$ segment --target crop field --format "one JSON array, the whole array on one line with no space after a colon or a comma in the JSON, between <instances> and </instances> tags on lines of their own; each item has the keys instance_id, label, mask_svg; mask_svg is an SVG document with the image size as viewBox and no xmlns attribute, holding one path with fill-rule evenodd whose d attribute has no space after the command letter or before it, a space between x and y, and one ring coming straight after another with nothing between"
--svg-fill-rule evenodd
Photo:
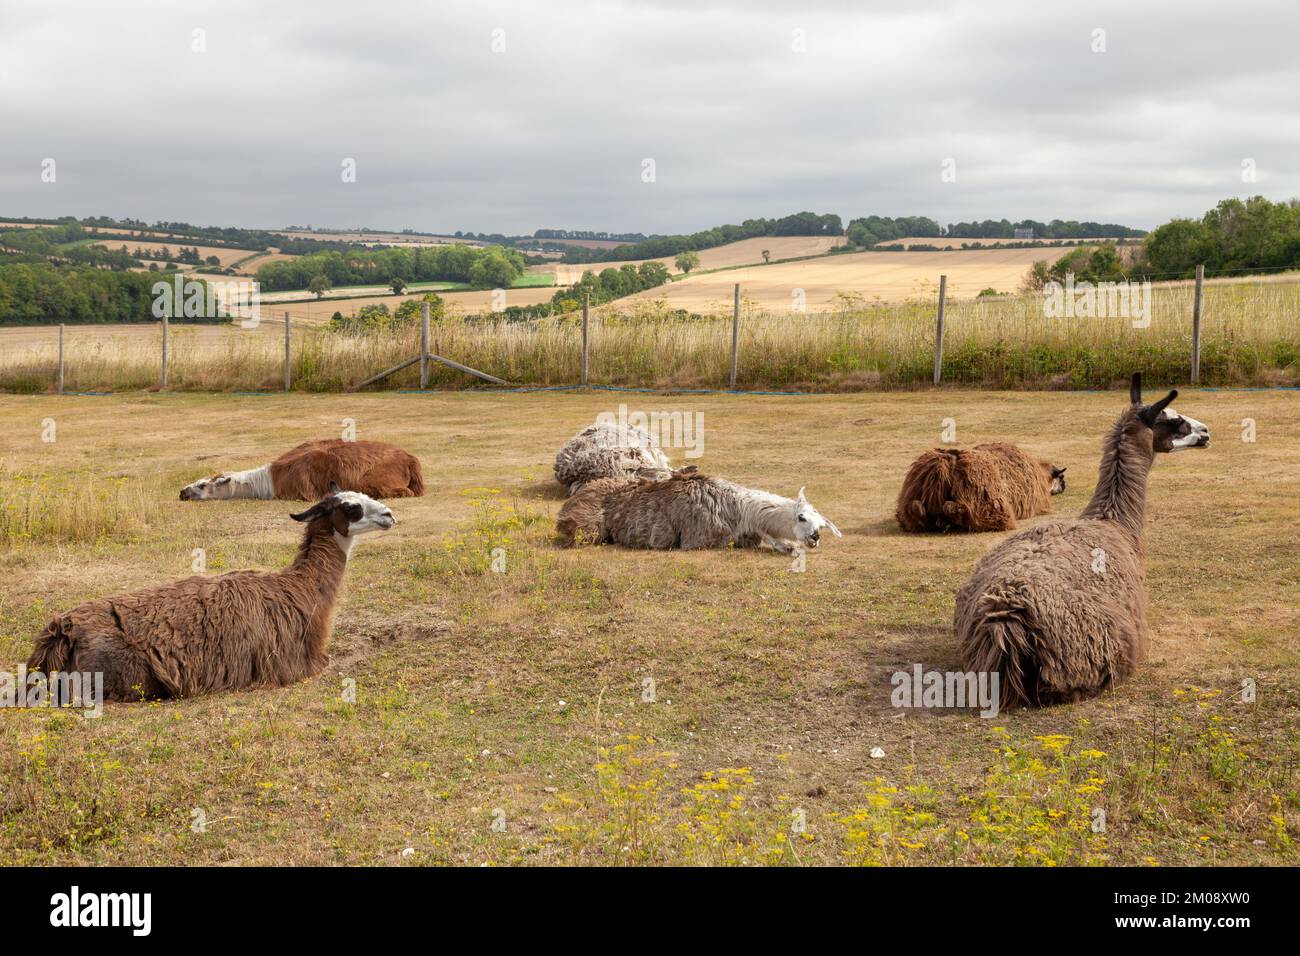
<instances>
[{"instance_id":1,"label":"crop field","mask_svg":"<svg viewBox=\"0 0 1300 956\"><path fill-rule=\"evenodd\" d=\"M786 237L759 237L699 251L700 263L697 270L718 269L764 262L762 252L767 249L773 261L806 256L819 256L845 243L845 237L790 236ZM576 283L585 271L599 272L609 268L617 268L630 263L619 261L573 265L558 263L532 267L535 271L555 273L559 285ZM645 261L661 262L673 274L680 274L674 256L656 259L630 261L633 266Z\"/></svg>"},{"instance_id":2,"label":"crop field","mask_svg":"<svg viewBox=\"0 0 1300 956\"><path fill-rule=\"evenodd\" d=\"M754 307L775 312L791 312L796 290L802 290L804 306L808 312L841 307L846 296L850 302L898 302L911 299L937 296L939 275L947 274L947 295L957 299L972 299L988 287L1003 293L1016 292L1035 261L1058 259L1063 251L1059 249L960 250L937 252L870 252L842 254L807 260L688 276L670 285L638 293L636 298L662 300L670 307L700 312L725 311L731 307L734 283L741 283L743 298Z\"/></svg>"},{"instance_id":3,"label":"crop field","mask_svg":"<svg viewBox=\"0 0 1300 956\"><path fill-rule=\"evenodd\" d=\"M0 396L0 656L13 671L50 615L83 601L188 575L201 553L208 573L285 566L298 543L291 502L179 502L176 489L203 473L263 463L303 439L337 436L350 419L359 437L400 443L424 462L426 497L391 501L398 526L360 542L348 569L325 672L295 685L161 703L108 705L97 720L59 711L0 709L0 852L13 863L238 864L846 863L1297 864L1300 580L1300 402L1294 392L1184 389L1176 407L1210 426L1211 447L1159 458L1151 475L1146 536L1152 655L1131 680L1087 703L996 714L894 707L895 673L959 668L951 626L954 593L997 535L902 535L891 516L904 469L954 419L960 445L1008 438L1070 470L1056 514L1077 515L1093 490L1102 434L1127 401L1124 393L938 391L812 396L446 393L261 396L126 393L107 397ZM619 401L634 409L702 415L700 457L669 447L673 460L789 496L799 489L845 533L808 554L803 571L788 557L760 551L668 552L555 548L550 537L562 494L549 472L557 447Z\"/></svg>"},{"instance_id":4,"label":"crop field","mask_svg":"<svg viewBox=\"0 0 1300 956\"><path fill-rule=\"evenodd\" d=\"M252 250L205 246L194 242L185 240L167 241L143 241L124 237L121 241L113 240L96 241L92 244L115 250L125 247L129 253L133 254L139 249L148 252L157 252L166 248L174 255L182 248L194 248L203 259L213 256L219 257L221 267L227 267L240 260L247 259L258 254ZM152 261L162 261L145 259L145 265Z\"/></svg>"}]
</instances>

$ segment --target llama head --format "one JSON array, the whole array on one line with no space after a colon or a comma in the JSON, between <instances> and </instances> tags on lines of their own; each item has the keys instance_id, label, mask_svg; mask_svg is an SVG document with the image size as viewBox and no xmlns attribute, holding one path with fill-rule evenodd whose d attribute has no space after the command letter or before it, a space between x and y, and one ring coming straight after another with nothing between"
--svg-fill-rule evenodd
<instances>
[{"instance_id":1,"label":"llama head","mask_svg":"<svg viewBox=\"0 0 1300 956\"><path fill-rule=\"evenodd\" d=\"M1050 494L1054 496L1062 493L1066 490L1065 467L1054 467L1049 464L1049 484Z\"/></svg>"},{"instance_id":2,"label":"llama head","mask_svg":"<svg viewBox=\"0 0 1300 956\"><path fill-rule=\"evenodd\" d=\"M322 517L328 517L336 535L342 538L351 539L366 533L387 530L394 526L395 519L391 511L386 505L358 492L340 490L336 483L331 482L329 494L306 511L290 515L295 521L309 522Z\"/></svg>"},{"instance_id":3,"label":"llama head","mask_svg":"<svg viewBox=\"0 0 1300 956\"><path fill-rule=\"evenodd\" d=\"M180 492L180 500L184 501L193 500L205 500L231 498L233 489L231 476L227 474L215 474L211 476L200 479L182 488Z\"/></svg>"},{"instance_id":4,"label":"llama head","mask_svg":"<svg viewBox=\"0 0 1300 956\"><path fill-rule=\"evenodd\" d=\"M819 513L805 498L805 488L801 486L792 508L792 518L794 530L794 540L801 546L809 549L818 547L822 528L830 530L837 538L843 536L836 526Z\"/></svg>"},{"instance_id":5,"label":"llama head","mask_svg":"<svg viewBox=\"0 0 1300 956\"><path fill-rule=\"evenodd\" d=\"M1141 373L1134 373L1131 383L1130 396L1136 420L1152 433L1152 445L1154 452L1165 453L1187 449L1208 447L1210 440L1208 428L1201 422L1176 412L1169 404L1178 396L1177 390L1171 390L1166 397L1151 405L1144 405L1141 400Z\"/></svg>"}]
</instances>

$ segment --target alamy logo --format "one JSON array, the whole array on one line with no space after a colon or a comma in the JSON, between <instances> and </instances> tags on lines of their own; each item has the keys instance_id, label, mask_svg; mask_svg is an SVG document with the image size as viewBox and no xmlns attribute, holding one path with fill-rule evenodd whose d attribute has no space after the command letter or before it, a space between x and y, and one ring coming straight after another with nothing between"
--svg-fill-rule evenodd
<instances>
[{"instance_id":1,"label":"alamy logo","mask_svg":"<svg viewBox=\"0 0 1300 956\"><path fill-rule=\"evenodd\" d=\"M1064 283L1053 280L1044 283L1044 317L1049 318L1130 318L1133 328L1145 329L1151 325L1152 290L1150 281L1134 282L1100 282L1095 284L1085 280L1076 282L1073 273L1068 273Z\"/></svg>"},{"instance_id":2,"label":"alamy logo","mask_svg":"<svg viewBox=\"0 0 1300 956\"><path fill-rule=\"evenodd\" d=\"M202 281L182 278L178 273L171 282L157 281L150 287L153 295L152 314L157 318L239 318L242 328L256 328L261 320L260 283L250 280L237 280L233 281L209 279Z\"/></svg>"},{"instance_id":3,"label":"alamy logo","mask_svg":"<svg viewBox=\"0 0 1300 956\"><path fill-rule=\"evenodd\" d=\"M998 714L1000 702L1000 674L996 672L950 672L926 671L918 662L912 670L895 672L891 679L894 689L891 694L891 705L897 708L924 708L928 709L947 708L961 709L978 707L982 718L994 717Z\"/></svg>"},{"instance_id":4,"label":"alamy logo","mask_svg":"<svg viewBox=\"0 0 1300 956\"><path fill-rule=\"evenodd\" d=\"M148 936L151 931L151 893L82 893L77 885L73 885L68 893L56 893L51 898L50 925L56 927L130 927L136 937Z\"/></svg>"},{"instance_id":5,"label":"alamy logo","mask_svg":"<svg viewBox=\"0 0 1300 956\"><path fill-rule=\"evenodd\" d=\"M617 429L620 443L627 446L642 445L641 432L648 434L660 448L681 448L686 459L700 458L704 453L704 412L674 412L629 410L627 404L620 404L616 413L605 411L597 415L596 424Z\"/></svg>"},{"instance_id":6,"label":"alamy logo","mask_svg":"<svg viewBox=\"0 0 1300 956\"><path fill-rule=\"evenodd\" d=\"M0 671L0 707L12 708L67 707L81 711L84 717L95 718L102 716L104 697L102 672L54 672L48 675L38 670L28 671L25 665L20 665L17 672Z\"/></svg>"}]
</instances>

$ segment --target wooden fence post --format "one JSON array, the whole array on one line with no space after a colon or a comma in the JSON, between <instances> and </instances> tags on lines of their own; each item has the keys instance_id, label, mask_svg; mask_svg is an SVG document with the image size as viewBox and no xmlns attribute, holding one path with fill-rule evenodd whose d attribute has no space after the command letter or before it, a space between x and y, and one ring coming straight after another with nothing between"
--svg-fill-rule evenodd
<instances>
[{"instance_id":1,"label":"wooden fence post","mask_svg":"<svg viewBox=\"0 0 1300 956\"><path fill-rule=\"evenodd\" d=\"M941 381L944 332L944 323L946 284L946 275L941 275L940 280L936 332L936 341L934 353L934 361L933 384L937 386Z\"/></svg>"},{"instance_id":2,"label":"wooden fence post","mask_svg":"<svg viewBox=\"0 0 1300 956\"><path fill-rule=\"evenodd\" d=\"M590 293L584 295L582 327L581 386L587 386L589 375L589 317Z\"/></svg>"},{"instance_id":3,"label":"wooden fence post","mask_svg":"<svg viewBox=\"0 0 1300 956\"><path fill-rule=\"evenodd\" d=\"M422 391L428 387L429 354L429 341L431 312L430 305L427 301L422 303L421 316L421 345L419 386Z\"/></svg>"},{"instance_id":4,"label":"wooden fence post","mask_svg":"<svg viewBox=\"0 0 1300 956\"><path fill-rule=\"evenodd\" d=\"M58 377L58 394L64 394L65 378L65 328L64 324L60 324L59 329L59 354Z\"/></svg>"},{"instance_id":5,"label":"wooden fence post","mask_svg":"<svg viewBox=\"0 0 1300 956\"><path fill-rule=\"evenodd\" d=\"M735 283L734 288L733 315L732 340L729 389L736 390L738 361L738 339L740 308L740 283Z\"/></svg>"},{"instance_id":6,"label":"wooden fence post","mask_svg":"<svg viewBox=\"0 0 1300 956\"><path fill-rule=\"evenodd\" d=\"M1200 372L1201 331L1204 269L1204 264L1197 264L1196 273L1193 313L1191 384L1198 384Z\"/></svg>"},{"instance_id":7,"label":"wooden fence post","mask_svg":"<svg viewBox=\"0 0 1300 956\"><path fill-rule=\"evenodd\" d=\"M161 385L164 389L168 386L169 370L169 320L167 315L162 316L162 362Z\"/></svg>"},{"instance_id":8,"label":"wooden fence post","mask_svg":"<svg viewBox=\"0 0 1300 956\"><path fill-rule=\"evenodd\" d=\"M290 314L287 310L284 314L284 365L283 369L284 383L284 391L289 392L291 388L291 333Z\"/></svg>"}]
</instances>

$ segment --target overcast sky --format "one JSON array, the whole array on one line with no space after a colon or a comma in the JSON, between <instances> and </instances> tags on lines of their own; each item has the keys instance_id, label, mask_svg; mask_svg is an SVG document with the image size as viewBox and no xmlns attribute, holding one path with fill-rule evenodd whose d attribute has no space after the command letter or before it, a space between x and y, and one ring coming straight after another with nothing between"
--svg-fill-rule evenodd
<instances>
[{"instance_id":1,"label":"overcast sky","mask_svg":"<svg viewBox=\"0 0 1300 956\"><path fill-rule=\"evenodd\" d=\"M1277 200L1300 195L1300 5L1295 1L1010 3L715 0L466 0L268 3L0 0L0 216L107 215L250 226L297 224L528 233L539 227L671 233L806 209L843 215L930 215L943 223L982 218L1087 219L1149 227L1177 215L1198 215L1225 196L1261 193ZM356 182L342 182L344 159L356 161ZM55 159L55 183L41 182L45 159ZM1253 161L1255 182L1242 181L1246 160ZM956 181L942 179L947 158Z\"/></svg>"}]
</instances>

